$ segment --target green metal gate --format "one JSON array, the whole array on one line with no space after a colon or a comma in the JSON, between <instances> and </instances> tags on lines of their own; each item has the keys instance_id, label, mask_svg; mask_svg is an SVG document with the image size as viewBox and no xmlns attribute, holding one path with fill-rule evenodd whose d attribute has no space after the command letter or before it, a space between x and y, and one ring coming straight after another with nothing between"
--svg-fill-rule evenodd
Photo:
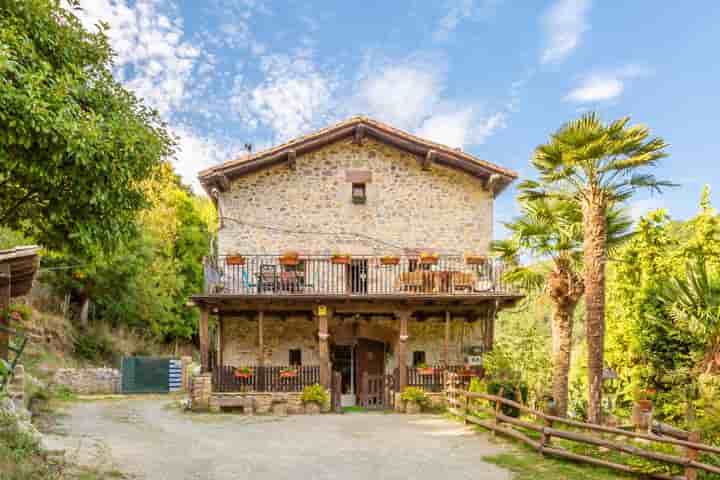
<instances>
[{"instance_id":1,"label":"green metal gate","mask_svg":"<svg viewBox=\"0 0 720 480\"><path fill-rule=\"evenodd\" d=\"M169 381L170 365L170 359L166 358L148 357L125 357L122 361L122 392L127 394L144 393L167 393L170 389Z\"/></svg>"}]
</instances>

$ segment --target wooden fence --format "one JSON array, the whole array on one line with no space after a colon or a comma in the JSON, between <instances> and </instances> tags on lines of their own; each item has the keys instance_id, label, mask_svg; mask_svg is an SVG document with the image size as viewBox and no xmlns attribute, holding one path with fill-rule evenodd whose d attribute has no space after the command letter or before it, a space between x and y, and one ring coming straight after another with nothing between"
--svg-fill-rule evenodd
<instances>
[{"instance_id":1,"label":"wooden fence","mask_svg":"<svg viewBox=\"0 0 720 480\"><path fill-rule=\"evenodd\" d=\"M453 374L453 378L456 386L467 387L473 377L482 378L484 374L482 367L472 367L469 369L462 365L435 365L426 368L414 367L408 367L408 386L420 388L427 392L440 392L444 391L447 380L446 374ZM399 371L396 367L394 374L396 385L399 384Z\"/></svg>"},{"instance_id":2,"label":"wooden fence","mask_svg":"<svg viewBox=\"0 0 720 480\"><path fill-rule=\"evenodd\" d=\"M307 386L320 383L320 366L314 366L274 366L237 367L224 365L214 367L212 374L213 391L225 393L236 392L300 392ZM245 367L249 371L243 375Z\"/></svg>"},{"instance_id":3,"label":"wooden fence","mask_svg":"<svg viewBox=\"0 0 720 480\"><path fill-rule=\"evenodd\" d=\"M720 475L720 467L697 461L701 452L720 455L720 448L700 443L698 434L691 434L688 440L629 431L612 427L590 424L550 415L530 408L517 402L499 396L462 390L449 386L447 390L447 400L450 412L461 417L466 421L520 441L535 449L540 453L617 470L650 478L665 480L696 480L699 470ZM553 437L594 447L617 451L631 457L647 460L684 469L684 475L645 472L624 464L572 452L552 442ZM669 445L684 448L684 456L659 452L622 442L617 438L638 439L649 445L653 443ZM503 404L517 409L525 414L523 418L516 418L503 414L502 409ZM480 412L489 413L489 420L477 417Z\"/></svg>"}]
</instances>

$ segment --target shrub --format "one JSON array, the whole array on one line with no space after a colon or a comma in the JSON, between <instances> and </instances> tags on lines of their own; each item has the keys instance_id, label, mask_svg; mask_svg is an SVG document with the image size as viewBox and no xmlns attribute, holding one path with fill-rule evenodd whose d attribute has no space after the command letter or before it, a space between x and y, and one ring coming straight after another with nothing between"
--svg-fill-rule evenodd
<instances>
[{"instance_id":1,"label":"shrub","mask_svg":"<svg viewBox=\"0 0 720 480\"><path fill-rule=\"evenodd\" d=\"M413 402L418 404L422 406L427 406L429 403L429 399L426 394L425 391L420 388L416 387L406 387L401 394L400 398L404 402Z\"/></svg>"},{"instance_id":2,"label":"shrub","mask_svg":"<svg viewBox=\"0 0 720 480\"><path fill-rule=\"evenodd\" d=\"M114 352L113 344L111 338L105 334L97 332L88 331L77 333L73 340L73 346L76 356L89 361L94 362L111 360Z\"/></svg>"},{"instance_id":3,"label":"shrub","mask_svg":"<svg viewBox=\"0 0 720 480\"><path fill-rule=\"evenodd\" d=\"M329 401L329 396L327 391L319 384L314 385L305 387L302 393L301 398L302 403L315 403L321 406L327 404Z\"/></svg>"},{"instance_id":4,"label":"shrub","mask_svg":"<svg viewBox=\"0 0 720 480\"><path fill-rule=\"evenodd\" d=\"M521 381L517 383L501 380L490 380L487 385L487 390L489 394L496 395L501 395L502 397L516 402L526 404L528 397L528 385ZM502 413L508 416L516 418L520 416L520 410L517 408L509 405L503 404L501 408Z\"/></svg>"}]
</instances>

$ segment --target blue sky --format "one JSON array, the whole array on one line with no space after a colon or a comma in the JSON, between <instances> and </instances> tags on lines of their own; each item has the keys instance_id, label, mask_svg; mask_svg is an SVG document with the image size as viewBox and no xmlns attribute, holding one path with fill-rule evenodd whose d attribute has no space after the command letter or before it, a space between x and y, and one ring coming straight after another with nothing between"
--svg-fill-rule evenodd
<instances>
[{"instance_id":1,"label":"blue sky","mask_svg":"<svg viewBox=\"0 0 720 480\"><path fill-rule=\"evenodd\" d=\"M720 60L720 2L619 1L579 0L530 1L490 0L385 1L141 0L83 0L79 16L90 29L100 20L110 23L110 40L117 52L115 76L160 111L181 144L174 164L185 180L197 187L196 172L238 154L246 142L260 149L356 114L366 114L412 132L463 149L482 158L517 170L523 178L534 175L528 163L533 150L563 123L588 110L597 110L605 120L630 115L633 121L645 124L672 145L656 174L682 185L660 196L641 193L628 206L636 217L652 208L666 207L675 219L689 218L696 210L702 184L715 185L714 204L720 205ZM508 189L496 202L496 223L516 215L513 189Z\"/></svg>"}]
</instances>

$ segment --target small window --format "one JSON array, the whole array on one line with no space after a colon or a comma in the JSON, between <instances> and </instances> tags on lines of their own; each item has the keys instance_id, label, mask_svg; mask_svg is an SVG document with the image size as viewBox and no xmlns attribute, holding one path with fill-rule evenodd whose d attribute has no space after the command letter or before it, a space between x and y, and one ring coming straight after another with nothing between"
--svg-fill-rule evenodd
<instances>
[{"instance_id":1,"label":"small window","mask_svg":"<svg viewBox=\"0 0 720 480\"><path fill-rule=\"evenodd\" d=\"M424 365L426 365L426 358L425 351L414 351L413 354L413 365L414 367L418 367Z\"/></svg>"},{"instance_id":2,"label":"small window","mask_svg":"<svg viewBox=\"0 0 720 480\"><path fill-rule=\"evenodd\" d=\"M298 366L302 365L302 350L300 349L290 349L289 352L289 365L292 366Z\"/></svg>"},{"instance_id":3,"label":"small window","mask_svg":"<svg viewBox=\"0 0 720 480\"><path fill-rule=\"evenodd\" d=\"M354 204L366 204L366 183L352 183L352 200Z\"/></svg>"}]
</instances>

